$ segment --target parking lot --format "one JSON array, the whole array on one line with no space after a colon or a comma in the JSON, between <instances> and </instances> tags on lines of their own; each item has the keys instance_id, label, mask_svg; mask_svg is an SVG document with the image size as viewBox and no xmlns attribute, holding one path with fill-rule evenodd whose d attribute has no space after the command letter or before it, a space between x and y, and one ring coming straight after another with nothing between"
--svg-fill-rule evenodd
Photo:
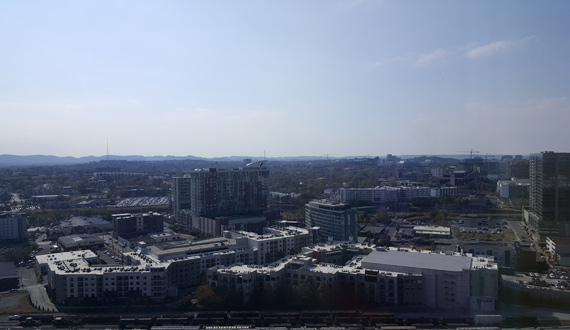
<instances>
[{"instance_id":1,"label":"parking lot","mask_svg":"<svg viewBox=\"0 0 570 330\"><path fill-rule=\"evenodd\" d=\"M102 262L109 265L118 265L122 263L121 258L121 253L118 251L114 251L111 249L104 248L106 249L101 249L97 251L97 253Z\"/></svg>"},{"instance_id":2,"label":"parking lot","mask_svg":"<svg viewBox=\"0 0 570 330\"><path fill-rule=\"evenodd\" d=\"M126 198L116 203L115 207L140 207L151 206L168 205L170 201L170 197L138 197L134 198Z\"/></svg>"},{"instance_id":3,"label":"parking lot","mask_svg":"<svg viewBox=\"0 0 570 330\"><path fill-rule=\"evenodd\" d=\"M509 278L512 277L511 281L518 283L519 286L522 286L530 289L533 288L558 289L559 290L570 290L570 278L567 272L561 269L553 269L550 273L546 274L536 273L530 273L520 274L513 276L504 276Z\"/></svg>"},{"instance_id":4,"label":"parking lot","mask_svg":"<svg viewBox=\"0 0 570 330\"><path fill-rule=\"evenodd\" d=\"M485 219L475 218L469 218L465 219L461 219L457 221L457 224L461 233L486 234L502 234L504 230L509 228L508 222L506 220L498 219L493 219L489 218Z\"/></svg>"}]
</instances>

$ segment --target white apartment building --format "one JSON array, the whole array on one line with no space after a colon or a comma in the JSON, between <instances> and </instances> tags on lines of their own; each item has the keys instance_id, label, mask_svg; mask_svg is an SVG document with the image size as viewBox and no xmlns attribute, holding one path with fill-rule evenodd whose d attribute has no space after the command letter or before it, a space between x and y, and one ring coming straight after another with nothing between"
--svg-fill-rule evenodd
<instances>
[{"instance_id":1,"label":"white apartment building","mask_svg":"<svg viewBox=\"0 0 570 330\"><path fill-rule=\"evenodd\" d=\"M393 187L383 186L385 187L367 188L339 188L340 202L353 202L355 201L366 202L374 204L381 204L393 202L404 201L419 197L430 197L431 193L431 189L427 187L415 186L401 186Z\"/></svg>"},{"instance_id":2,"label":"white apartment building","mask_svg":"<svg viewBox=\"0 0 570 330\"><path fill-rule=\"evenodd\" d=\"M488 310L492 304L493 310L498 296L498 267L492 258L479 257L453 252L441 253L426 251L390 248L382 251L372 251L362 262L363 268L385 271L422 274L423 287L422 298L422 305L438 309L468 309L475 307L479 310L484 308ZM489 302L482 306L470 306L472 298Z\"/></svg>"},{"instance_id":3,"label":"white apartment building","mask_svg":"<svg viewBox=\"0 0 570 330\"><path fill-rule=\"evenodd\" d=\"M430 197L436 197L455 196L459 194L459 192L458 187L440 187L438 188L431 188L430 191Z\"/></svg>"},{"instance_id":4,"label":"white apartment building","mask_svg":"<svg viewBox=\"0 0 570 330\"><path fill-rule=\"evenodd\" d=\"M255 293L264 290L267 284L272 290L276 291L286 285L285 276L286 278L286 267L291 267L291 264L304 265L311 264L311 258L300 256L288 256L266 266L250 265L240 264L229 266L218 266L210 268L207 273L207 282L210 287L222 289L234 294L239 293L241 302L245 305L249 304Z\"/></svg>"},{"instance_id":5,"label":"white apartment building","mask_svg":"<svg viewBox=\"0 0 570 330\"><path fill-rule=\"evenodd\" d=\"M166 265L144 258L139 257L134 254L127 256L134 265L108 266L98 264L98 257L92 252L88 250L50 254L36 257L36 261L41 269L47 273L47 282L50 295L54 303L67 305L97 303L111 303L121 301L162 301L167 295L168 284L166 274Z\"/></svg>"},{"instance_id":6,"label":"white apartment building","mask_svg":"<svg viewBox=\"0 0 570 330\"><path fill-rule=\"evenodd\" d=\"M207 279L209 285L237 295L247 305L255 293L265 289L267 284L276 291L286 286L298 285L304 282L310 282L318 286L324 284L330 287L342 283L353 288L355 294L362 299L381 305L396 306L422 306L436 309L449 310L461 309L482 312L494 312L498 291L498 266L490 259L457 253L438 253L405 249L382 249L373 251L367 255L356 256L345 265L339 265L323 263L318 264L314 258L301 256L284 258L266 267L237 265L226 267L219 266L208 270ZM336 246L326 249L326 253L336 253ZM348 249L366 250L350 245Z\"/></svg>"},{"instance_id":7,"label":"white apartment building","mask_svg":"<svg viewBox=\"0 0 570 330\"><path fill-rule=\"evenodd\" d=\"M48 289L54 302L58 304L95 304L121 302L143 302L147 300L159 302L170 296L174 297L178 295L178 289L200 285L203 276L209 268L219 265L228 266L239 263L243 264L268 263L286 255L298 253L310 242L309 230L293 227L267 228L265 236L244 232L227 234L234 237L222 237L195 242L168 240L150 246L142 245L137 251L123 254L123 265L101 265L96 254L87 250L48 254L35 257L38 268L47 275Z\"/></svg>"},{"instance_id":8,"label":"white apartment building","mask_svg":"<svg viewBox=\"0 0 570 330\"><path fill-rule=\"evenodd\" d=\"M526 199L529 197L530 181L529 179L513 179L509 180L505 180L497 181L497 191L500 198L507 199Z\"/></svg>"},{"instance_id":9,"label":"white apartment building","mask_svg":"<svg viewBox=\"0 0 570 330\"><path fill-rule=\"evenodd\" d=\"M570 238L565 237L547 236L546 239L546 246L551 255L556 262L562 266L570 266Z\"/></svg>"},{"instance_id":10,"label":"white apartment building","mask_svg":"<svg viewBox=\"0 0 570 330\"><path fill-rule=\"evenodd\" d=\"M289 226L290 227L270 227L265 229L265 233L261 235L254 233L241 231L231 232L232 238L247 238L248 247L253 251L254 257L254 263L262 265L276 261L288 255L294 255L300 253L303 247L310 245L312 243L312 239L307 229Z\"/></svg>"}]
</instances>

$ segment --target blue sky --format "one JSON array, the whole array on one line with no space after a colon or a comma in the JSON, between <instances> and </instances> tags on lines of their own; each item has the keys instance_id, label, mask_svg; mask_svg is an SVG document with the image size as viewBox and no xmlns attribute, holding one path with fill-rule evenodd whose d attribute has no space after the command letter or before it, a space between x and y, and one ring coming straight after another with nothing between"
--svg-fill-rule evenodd
<instances>
[{"instance_id":1,"label":"blue sky","mask_svg":"<svg viewBox=\"0 0 570 330\"><path fill-rule=\"evenodd\" d=\"M397 154L451 154L472 149L484 154L525 154L548 150L570 152L570 20L570 1L549 1L547 5L537 1L379 1L353 0L323 1L133 1L30 1L0 1L0 154L78 156L105 154L108 140L111 155L191 155L209 157L237 155L258 156L295 156L322 155L349 156Z\"/></svg>"}]
</instances>

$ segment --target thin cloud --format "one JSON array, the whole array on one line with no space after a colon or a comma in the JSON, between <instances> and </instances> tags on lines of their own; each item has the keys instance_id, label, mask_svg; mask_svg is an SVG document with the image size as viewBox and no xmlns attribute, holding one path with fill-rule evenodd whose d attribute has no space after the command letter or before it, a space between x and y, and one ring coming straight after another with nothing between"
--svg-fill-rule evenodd
<instances>
[{"instance_id":1,"label":"thin cloud","mask_svg":"<svg viewBox=\"0 0 570 330\"><path fill-rule=\"evenodd\" d=\"M420 55L416 61L416 64L427 64L443 57L447 54L447 51L446 51L442 49L437 49L436 51L426 54L424 54Z\"/></svg>"},{"instance_id":2,"label":"thin cloud","mask_svg":"<svg viewBox=\"0 0 570 330\"><path fill-rule=\"evenodd\" d=\"M426 65L432 62L442 58L448 55L449 51L442 49L437 49L436 51L429 53L420 55L416 55L408 54L404 56L398 56L390 58L375 61L368 64L366 64L370 67L375 68L383 67L395 63L414 63L418 65Z\"/></svg>"},{"instance_id":3,"label":"thin cloud","mask_svg":"<svg viewBox=\"0 0 570 330\"><path fill-rule=\"evenodd\" d=\"M466 57L475 59L492 55L500 51L505 50L509 48L514 44L510 41L497 41L485 45L472 48L466 51L465 55Z\"/></svg>"},{"instance_id":4,"label":"thin cloud","mask_svg":"<svg viewBox=\"0 0 570 330\"><path fill-rule=\"evenodd\" d=\"M439 48L432 52L419 55L414 55L402 56L379 60L368 64L369 67L376 68L381 67L394 62L410 62L419 65L426 65L439 60L446 58L451 60L461 58L465 58L476 59L494 55L494 54L505 51L512 48L523 47L527 46L529 43L536 39L535 37L526 37L519 40L504 40L492 42L484 45L470 44L466 46L453 46L446 48Z\"/></svg>"}]
</instances>

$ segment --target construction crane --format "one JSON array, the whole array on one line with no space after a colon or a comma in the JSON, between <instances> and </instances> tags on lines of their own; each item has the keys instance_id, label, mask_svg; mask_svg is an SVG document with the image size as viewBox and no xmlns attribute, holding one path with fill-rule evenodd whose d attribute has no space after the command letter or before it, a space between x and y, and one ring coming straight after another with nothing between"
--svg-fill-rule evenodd
<instances>
[{"instance_id":1,"label":"construction crane","mask_svg":"<svg viewBox=\"0 0 570 330\"><path fill-rule=\"evenodd\" d=\"M479 154L478 153L480 152L472 149L468 150L470 151L457 151L455 152L469 153L470 155L470 159L474 158L473 157L473 153Z\"/></svg>"},{"instance_id":2,"label":"construction crane","mask_svg":"<svg viewBox=\"0 0 570 330\"><path fill-rule=\"evenodd\" d=\"M338 154L326 154L324 155L327 159L328 162L329 160L329 156L335 156Z\"/></svg>"}]
</instances>

